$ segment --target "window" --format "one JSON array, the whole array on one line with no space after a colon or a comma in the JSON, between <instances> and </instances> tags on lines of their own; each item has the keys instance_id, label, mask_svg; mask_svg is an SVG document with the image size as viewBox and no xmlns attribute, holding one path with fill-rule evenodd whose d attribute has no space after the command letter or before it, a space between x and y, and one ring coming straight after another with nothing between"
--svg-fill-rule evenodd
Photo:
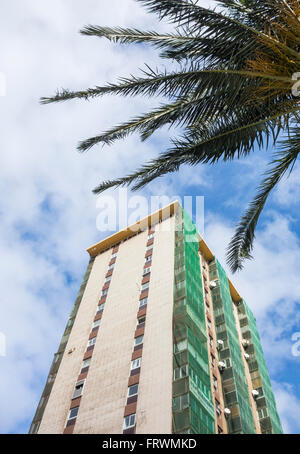
<instances>
[{"instance_id":1,"label":"window","mask_svg":"<svg viewBox=\"0 0 300 454\"><path fill-rule=\"evenodd\" d=\"M213 374L213 385L216 390L217 390L217 379Z\"/></svg>"},{"instance_id":2,"label":"window","mask_svg":"<svg viewBox=\"0 0 300 454\"><path fill-rule=\"evenodd\" d=\"M99 312L103 311L104 307L104 303L103 303L99 305L97 311L98 312Z\"/></svg>"},{"instance_id":3,"label":"window","mask_svg":"<svg viewBox=\"0 0 300 454\"><path fill-rule=\"evenodd\" d=\"M111 255L111 259L113 259L117 257L117 252L116 252Z\"/></svg>"},{"instance_id":4,"label":"window","mask_svg":"<svg viewBox=\"0 0 300 454\"><path fill-rule=\"evenodd\" d=\"M76 418L78 414L79 408L80 407L75 407L70 410L68 420L70 420Z\"/></svg>"},{"instance_id":5,"label":"window","mask_svg":"<svg viewBox=\"0 0 300 454\"><path fill-rule=\"evenodd\" d=\"M84 360L82 364L82 368L84 368L89 367L91 362L91 358L87 358L89 359Z\"/></svg>"},{"instance_id":6,"label":"window","mask_svg":"<svg viewBox=\"0 0 300 454\"><path fill-rule=\"evenodd\" d=\"M151 245L146 247L146 252L147 252L153 249L153 244Z\"/></svg>"},{"instance_id":7,"label":"window","mask_svg":"<svg viewBox=\"0 0 300 454\"><path fill-rule=\"evenodd\" d=\"M187 349L187 339L185 339L181 341L175 344L174 343L174 347L175 353L177 353Z\"/></svg>"},{"instance_id":8,"label":"window","mask_svg":"<svg viewBox=\"0 0 300 454\"><path fill-rule=\"evenodd\" d=\"M96 341L96 337L93 338L88 341L88 347L95 345Z\"/></svg>"},{"instance_id":9,"label":"window","mask_svg":"<svg viewBox=\"0 0 300 454\"><path fill-rule=\"evenodd\" d=\"M61 358L62 354L61 353L57 353L54 355L54 359L53 362L55 363Z\"/></svg>"},{"instance_id":10,"label":"window","mask_svg":"<svg viewBox=\"0 0 300 454\"><path fill-rule=\"evenodd\" d=\"M101 319L98 320L93 323L93 329L99 327L101 323Z\"/></svg>"},{"instance_id":11,"label":"window","mask_svg":"<svg viewBox=\"0 0 300 454\"><path fill-rule=\"evenodd\" d=\"M50 374L47 381L49 383L53 382L55 379L56 375L52 374Z\"/></svg>"},{"instance_id":12,"label":"window","mask_svg":"<svg viewBox=\"0 0 300 454\"><path fill-rule=\"evenodd\" d=\"M124 430L128 429L135 426L135 422L136 414L131 414L133 415L126 416L124 419L124 427L123 425Z\"/></svg>"},{"instance_id":13,"label":"window","mask_svg":"<svg viewBox=\"0 0 300 454\"><path fill-rule=\"evenodd\" d=\"M211 347L213 347L213 339L210 335L209 337L209 342Z\"/></svg>"},{"instance_id":14,"label":"window","mask_svg":"<svg viewBox=\"0 0 300 454\"><path fill-rule=\"evenodd\" d=\"M185 265L181 265L183 266L176 267L175 274L176 275L180 274L181 272L185 270Z\"/></svg>"},{"instance_id":15,"label":"window","mask_svg":"<svg viewBox=\"0 0 300 454\"><path fill-rule=\"evenodd\" d=\"M153 261L152 260L152 255L150 255L146 257L145 262L146 263Z\"/></svg>"},{"instance_id":16,"label":"window","mask_svg":"<svg viewBox=\"0 0 300 454\"><path fill-rule=\"evenodd\" d=\"M146 319L146 316L141 316L143 317L138 318L137 323L137 325L144 324Z\"/></svg>"},{"instance_id":17,"label":"window","mask_svg":"<svg viewBox=\"0 0 300 454\"><path fill-rule=\"evenodd\" d=\"M223 434L223 430L218 426L218 434Z\"/></svg>"},{"instance_id":18,"label":"window","mask_svg":"<svg viewBox=\"0 0 300 454\"><path fill-rule=\"evenodd\" d=\"M263 388L261 387L257 388L256 387L256 391L258 391L259 395L259 397L262 397L264 395L263 390Z\"/></svg>"},{"instance_id":19,"label":"window","mask_svg":"<svg viewBox=\"0 0 300 454\"><path fill-rule=\"evenodd\" d=\"M231 359L230 358L226 358L224 361L226 365L226 369L227 368L231 367Z\"/></svg>"},{"instance_id":20,"label":"window","mask_svg":"<svg viewBox=\"0 0 300 454\"><path fill-rule=\"evenodd\" d=\"M45 401L45 397L41 397L40 402L39 400L38 408L42 407Z\"/></svg>"},{"instance_id":21,"label":"window","mask_svg":"<svg viewBox=\"0 0 300 454\"><path fill-rule=\"evenodd\" d=\"M251 376L252 380L256 379L257 378L261 378L260 375L260 374L259 370L256 370L251 372Z\"/></svg>"},{"instance_id":22,"label":"window","mask_svg":"<svg viewBox=\"0 0 300 454\"><path fill-rule=\"evenodd\" d=\"M207 324L208 328L211 328L211 322L208 318L207 320Z\"/></svg>"},{"instance_id":23,"label":"window","mask_svg":"<svg viewBox=\"0 0 300 454\"><path fill-rule=\"evenodd\" d=\"M148 241L152 239L153 237L154 239L154 233L152 233L148 235Z\"/></svg>"},{"instance_id":24,"label":"window","mask_svg":"<svg viewBox=\"0 0 300 454\"><path fill-rule=\"evenodd\" d=\"M220 403L216 400L215 399L216 411L217 415L220 416L221 414Z\"/></svg>"},{"instance_id":25,"label":"window","mask_svg":"<svg viewBox=\"0 0 300 454\"><path fill-rule=\"evenodd\" d=\"M115 264L114 263L110 265L109 264L108 269L109 271L115 268L114 267Z\"/></svg>"},{"instance_id":26,"label":"window","mask_svg":"<svg viewBox=\"0 0 300 454\"><path fill-rule=\"evenodd\" d=\"M140 308L147 304L147 302L148 298L144 298L140 300L139 304L139 308Z\"/></svg>"},{"instance_id":27,"label":"window","mask_svg":"<svg viewBox=\"0 0 300 454\"><path fill-rule=\"evenodd\" d=\"M105 280L105 284L111 281L112 277L113 276L108 276Z\"/></svg>"},{"instance_id":28,"label":"window","mask_svg":"<svg viewBox=\"0 0 300 454\"><path fill-rule=\"evenodd\" d=\"M73 399L81 396L82 394L85 382L85 380L83 380L79 382L75 385L75 388L72 398Z\"/></svg>"},{"instance_id":29,"label":"window","mask_svg":"<svg viewBox=\"0 0 300 454\"><path fill-rule=\"evenodd\" d=\"M141 357L136 359L131 361L131 370L135 369L140 367L141 363Z\"/></svg>"},{"instance_id":30,"label":"window","mask_svg":"<svg viewBox=\"0 0 300 454\"><path fill-rule=\"evenodd\" d=\"M108 289L106 289L102 291L101 297L103 297L107 295L108 293Z\"/></svg>"},{"instance_id":31,"label":"window","mask_svg":"<svg viewBox=\"0 0 300 454\"><path fill-rule=\"evenodd\" d=\"M176 284L176 289L179 290L183 288L185 288L186 284L186 282L187 281L183 280L177 283Z\"/></svg>"},{"instance_id":32,"label":"window","mask_svg":"<svg viewBox=\"0 0 300 454\"><path fill-rule=\"evenodd\" d=\"M174 380L180 379L188 376L188 366L186 363L185 365L178 367L174 369Z\"/></svg>"},{"instance_id":33,"label":"window","mask_svg":"<svg viewBox=\"0 0 300 454\"><path fill-rule=\"evenodd\" d=\"M211 363L214 368L215 366L215 358L211 353Z\"/></svg>"},{"instance_id":34,"label":"window","mask_svg":"<svg viewBox=\"0 0 300 454\"><path fill-rule=\"evenodd\" d=\"M143 272L143 275L145 275L149 273L150 273L151 269L151 267L147 267L149 268L145 268Z\"/></svg>"},{"instance_id":35,"label":"window","mask_svg":"<svg viewBox=\"0 0 300 454\"><path fill-rule=\"evenodd\" d=\"M135 346L140 345L143 343L144 336L142 335L137 337L136 336L134 343Z\"/></svg>"},{"instance_id":36,"label":"window","mask_svg":"<svg viewBox=\"0 0 300 454\"><path fill-rule=\"evenodd\" d=\"M173 411L180 411L188 407L189 405L189 395L188 393L174 398L173 399Z\"/></svg>"},{"instance_id":37,"label":"window","mask_svg":"<svg viewBox=\"0 0 300 454\"><path fill-rule=\"evenodd\" d=\"M149 282L146 283L141 286L141 291L144 291L148 289L149 287Z\"/></svg>"},{"instance_id":38,"label":"window","mask_svg":"<svg viewBox=\"0 0 300 454\"><path fill-rule=\"evenodd\" d=\"M267 407L265 407L258 410L258 415L259 419L261 419L265 418L269 416L268 414L268 410Z\"/></svg>"},{"instance_id":39,"label":"window","mask_svg":"<svg viewBox=\"0 0 300 454\"><path fill-rule=\"evenodd\" d=\"M32 424L30 431L30 434L37 434L39 429L40 423L39 421L38 423L36 423Z\"/></svg>"},{"instance_id":40,"label":"window","mask_svg":"<svg viewBox=\"0 0 300 454\"><path fill-rule=\"evenodd\" d=\"M128 397L130 397L134 396L138 394L138 389L139 385L137 384L133 385L128 388Z\"/></svg>"}]
</instances>

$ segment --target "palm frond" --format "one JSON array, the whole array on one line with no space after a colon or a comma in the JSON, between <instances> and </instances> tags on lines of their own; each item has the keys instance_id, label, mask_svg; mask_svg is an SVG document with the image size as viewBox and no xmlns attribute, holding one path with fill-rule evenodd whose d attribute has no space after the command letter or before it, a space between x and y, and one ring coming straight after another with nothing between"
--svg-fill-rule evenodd
<instances>
[{"instance_id":1,"label":"palm frond","mask_svg":"<svg viewBox=\"0 0 300 454\"><path fill-rule=\"evenodd\" d=\"M61 89L54 96L41 98L41 103L45 104L73 99L83 99L87 100L109 94L125 96L161 96L167 98L166 102L151 110L80 143L79 150L84 151L99 143L109 144L132 133L138 133L143 141L147 139L156 131L164 125L180 127L180 135L171 140L171 146L157 157L125 177L103 182L93 191L98 194L108 188L129 185L135 190L168 173L177 171L181 165L213 164L221 160L226 161L247 156L256 146L260 149L270 144L276 146L280 133L288 134L285 144L280 144L279 154L275 154L271 169L267 172L256 197L241 220L228 251L228 260L233 272L242 267L243 259L251 256L254 234L258 219L268 196L283 174L292 167L298 155L299 132L289 124L298 124L300 107L299 98L293 95L294 75L300 73L300 0L218 0L219 9L210 9L200 6L197 0L136 0L150 11L176 25L174 32L165 34L152 31L144 31L137 28L107 27L88 25L81 30L82 35L103 37L113 42L123 44L149 44L158 49L162 58L172 60L172 69L155 70L148 66L140 75L120 78L117 82L77 91Z\"/></svg>"},{"instance_id":2,"label":"palm frond","mask_svg":"<svg viewBox=\"0 0 300 454\"><path fill-rule=\"evenodd\" d=\"M108 94L113 94L125 96L134 96L141 95L150 97L154 95L163 96L170 98L178 96L184 96L196 88L198 94L201 90L207 93L209 90L213 91L221 85L223 88L226 83L228 87L232 80L233 85L249 84L247 77L267 80L271 82L280 81L292 84L291 78L275 75L265 74L261 71L239 70L233 70L222 68L212 68L202 69L198 63L192 63L183 71L176 71L168 73L154 70L149 67L147 71L143 71L144 77L131 76L131 78L121 78L118 84L109 84L103 87L99 86L85 90L79 91L71 91L63 89L57 92L55 96L51 97L41 97L41 103L46 104L74 99L83 99L87 100L91 98L98 97Z\"/></svg>"},{"instance_id":3,"label":"palm frond","mask_svg":"<svg viewBox=\"0 0 300 454\"><path fill-rule=\"evenodd\" d=\"M193 33L204 27L205 29L205 36L215 35L220 37L222 35L225 40L240 40L242 35L248 36L249 41L255 37L259 37L263 38L270 43L275 40L275 36L272 37L265 33L264 31L247 24L246 21L240 21L228 14L226 14L202 7L192 2L183 0L179 2L176 0L136 0L148 7L149 12L157 13L162 18L169 17L172 22L176 22L181 26L188 26L189 32ZM279 47L283 49L286 53L295 58L299 58L299 53L283 41L277 39L276 42ZM283 2L278 0L281 5Z\"/></svg>"},{"instance_id":4,"label":"palm frond","mask_svg":"<svg viewBox=\"0 0 300 454\"><path fill-rule=\"evenodd\" d=\"M266 174L258 189L258 193L250 204L247 210L241 219L232 238L227 251L227 262L230 267L232 272L242 269L245 258L251 258L251 253L253 248L253 244L255 236L255 231L259 217L271 192L288 170L291 171L295 163L300 152L300 127L291 129L291 135L286 138L281 144L279 151L275 154L274 158L270 164L271 167Z\"/></svg>"},{"instance_id":5,"label":"palm frond","mask_svg":"<svg viewBox=\"0 0 300 454\"><path fill-rule=\"evenodd\" d=\"M112 94L126 96L134 96L141 95L150 97L154 95L163 96L170 98L176 96L182 96L194 87L198 82L198 78L201 70L198 64L191 64L186 70L167 73L167 71L156 71L148 67L142 73L144 77L131 76L130 78L120 78L118 84L109 84L103 87L98 86L94 88L81 91L71 91L63 89L57 92L55 96L51 97L45 97L41 98L41 102L45 104L63 101L78 98L88 99L101 96L108 94Z\"/></svg>"},{"instance_id":6,"label":"palm frond","mask_svg":"<svg viewBox=\"0 0 300 454\"><path fill-rule=\"evenodd\" d=\"M132 189L137 190L142 188L155 179L169 173L176 172L182 164L196 165L201 163L204 164L213 164L221 159L225 161L229 160L249 154L256 143L260 149L268 144L270 138L275 142L280 131L286 127L286 122L281 119L285 111L281 110L266 122L264 118L251 124L248 121L242 128L236 120L230 124L224 125L210 127L203 124L199 127L193 138L188 137L182 141L174 141L174 147L163 153L157 158L144 165L137 171L132 173L126 177L107 181L99 185L93 192L98 194L109 188L123 186L133 184ZM286 105L286 112L290 111ZM245 120L249 117L245 113ZM200 143L199 136L202 139Z\"/></svg>"},{"instance_id":7,"label":"palm frond","mask_svg":"<svg viewBox=\"0 0 300 454\"><path fill-rule=\"evenodd\" d=\"M98 143L111 144L116 140L124 138L129 134L139 130L143 132L145 124L147 128L142 137L147 137L160 127L168 123L180 125L197 124L200 117L202 122L219 117L219 122L225 110L230 112L233 107L237 109L238 105L243 105L247 101L242 94L245 89L245 85L251 85L251 79L255 76L254 72L219 70L201 70L203 71L187 72L186 80L180 73L180 84L178 79L179 75L175 75L173 80L166 76L167 80L162 77L156 77L151 89L146 83L141 88L139 83L131 81L131 88L127 85L110 87L110 89L127 94L130 89L136 93L155 88L159 90L164 89L164 93L169 95L178 89L180 96L176 96L176 101L168 104L111 129L105 133L93 137L80 143L78 147L79 151L86 151ZM71 94L63 94L60 100L59 95L51 100L45 98L42 102L53 102L70 98ZM83 92L73 93L73 97L84 97ZM264 78L263 73L256 73L257 76ZM245 79L245 75L251 74L251 78ZM94 96L90 90L86 95Z\"/></svg>"},{"instance_id":8,"label":"palm frond","mask_svg":"<svg viewBox=\"0 0 300 454\"><path fill-rule=\"evenodd\" d=\"M270 20L275 20L278 16L278 8L274 7L274 3L279 3L275 0L270 1L268 0L217 0L217 2L221 7L225 7L225 10L230 13L230 15L239 21L242 21L253 27L259 27L260 30L265 31L266 19L267 17Z\"/></svg>"},{"instance_id":9,"label":"palm frond","mask_svg":"<svg viewBox=\"0 0 300 454\"><path fill-rule=\"evenodd\" d=\"M110 145L117 140L122 139L135 132L139 131L144 139L149 136L159 128L169 123L175 124L179 125L192 119L195 111L195 105L198 101L197 98L180 98L173 103L165 104L144 115L137 117L130 121L111 129L105 133L91 138L80 143L77 149L82 152L86 151L95 145L100 143Z\"/></svg>"},{"instance_id":10,"label":"palm frond","mask_svg":"<svg viewBox=\"0 0 300 454\"><path fill-rule=\"evenodd\" d=\"M179 28L176 34L160 34L154 31L143 31L136 29L132 29L117 27L104 27L88 25L79 32L84 35L91 36L103 37L113 42L122 44L137 43L145 43L153 45L154 47L162 50L161 57L172 59L179 61L190 58L197 58L199 62L206 60L206 63L211 63L224 62L226 59L241 68L243 66L243 62L260 49L266 49L262 43L259 44L249 39L248 33L246 36L240 35L238 40L234 40L224 31L218 29L218 33L208 35L206 29L195 34L183 32L181 34ZM226 46L223 44L227 38Z\"/></svg>"},{"instance_id":11,"label":"palm frond","mask_svg":"<svg viewBox=\"0 0 300 454\"><path fill-rule=\"evenodd\" d=\"M154 31L143 31L136 29L117 27L104 27L92 25L88 25L83 28L80 33L87 36L96 36L101 38L103 37L113 42L122 44L137 43L150 43L159 48L162 48L170 46L181 46L187 42L193 41L197 38L190 36L177 33L178 34L160 34Z\"/></svg>"}]
</instances>

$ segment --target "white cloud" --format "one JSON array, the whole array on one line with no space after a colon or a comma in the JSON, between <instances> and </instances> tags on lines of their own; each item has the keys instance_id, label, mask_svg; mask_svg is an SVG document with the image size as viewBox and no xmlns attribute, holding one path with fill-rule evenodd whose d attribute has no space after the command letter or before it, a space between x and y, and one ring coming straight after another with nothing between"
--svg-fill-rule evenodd
<instances>
[{"instance_id":1,"label":"white cloud","mask_svg":"<svg viewBox=\"0 0 300 454\"><path fill-rule=\"evenodd\" d=\"M295 393L295 389L291 385L287 383L283 383L273 382L272 384L277 404L278 410L280 414L282 426L285 434L300 434L300 423L299 419L300 409L300 401Z\"/></svg>"},{"instance_id":2,"label":"white cloud","mask_svg":"<svg viewBox=\"0 0 300 454\"><path fill-rule=\"evenodd\" d=\"M168 25L157 22L154 16L149 15L133 0L112 0L108 2L69 0L16 0L5 4L0 19L0 40L6 43L1 49L0 72L6 75L7 96L0 98L0 107L2 122L0 163L2 174L0 185L0 200L1 310L0 329L7 337L7 356L0 359L1 375L0 400L5 412L0 413L0 432L26 431L25 426L33 415L40 393L40 380L45 378L71 308L78 285L88 259L85 248L101 237L96 228L97 207L95 197L90 190L104 179L117 177L133 169L159 152L154 142L142 143L134 136L107 149L97 148L85 155L79 155L75 150L77 142L147 109L145 100L107 97L87 103L75 101L57 105L41 106L38 102L40 96L52 95L57 88L81 89L134 73L147 62L159 63L156 53L144 46L121 48L102 40L80 36L77 31L85 24L136 26L147 29L168 29ZM299 258L299 246L287 220L275 217L258 238L255 263L248 264L244 273L238 277L240 290L261 318L280 299L285 300L280 315L287 322L284 311L288 313L300 291L297 276ZM163 179L151 186L145 194L174 194L184 191L185 184L205 187L211 185L202 167L182 169L177 180ZM208 241L223 263L224 247L232 232L223 220L211 218L207 236ZM273 330L277 337L282 335L281 327L273 324L266 332ZM288 299L285 291L287 281L292 283ZM161 144L166 138L166 131L157 136ZM287 347L281 343L281 356ZM212 2L203 1L204 6L210 6ZM68 276L72 276L75 282L69 283Z\"/></svg>"},{"instance_id":3,"label":"white cloud","mask_svg":"<svg viewBox=\"0 0 300 454\"><path fill-rule=\"evenodd\" d=\"M275 193L275 199L284 207L289 208L292 206L298 207L299 200L300 196L300 166L297 162L291 174L289 174L279 182L278 187Z\"/></svg>"},{"instance_id":4,"label":"white cloud","mask_svg":"<svg viewBox=\"0 0 300 454\"><path fill-rule=\"evenodd\" d=\"M295 302L299 298L300 290L300 283L298 278L300 267L300 246L298 237L291 229L289 220L279 215L273 214L262 228L258 230L253 253L255 260L245 262L244 270L232 276L226 264L226 249L234 232L228 221L208 213L205 234L208 243L226 269L233 281L238 283L237 288L257 315L264 315L277 302L283 300L286 304Z\"/></svg>"},{"instance_id":5,"label":"white cloud","mask_svg":"<svg viewBox=\"0 0 300 454\"><path fill-rule=\"evenodd\" d=\"M0 163L2 172L0 201L1 307L0 331L6 335L7 357L1 357L1 381L0 394L1 406L7 410L0 413L0 432L9 432L27 430L40 394L41 385L40 380L44 380L71 308L78 285L88 259L85 249L101 237L96 228L96 199L90 190L108 176L112 178L127 172L157 152L152 144L141 144L137 137L131 137L125 142L104 150L98 148L86 155L79 155L75 150L77 142L146 109L145 102L140 99L124 100L108 97L88 103L78 102L47 106L39 105L39 97L54 94L55 90L62 87L77 89L116 80L117 76L127 76L149 60L157 65L157 55L145 47L121 48L103 40L83 37L77 31L88 23L130 26L138 24L142 28L167 27L156 22L154 16L147 15L134 0L112 0L104 5L97 0L78 1L70 0L54 0L50 2L29 0L7 3L1 16L0 37L7 44L1 48L1 70L7 79L7 97L1 97L0 107L2 122ZM68 276L75 280L70 286Z\"/></svg>"}]
</instances>

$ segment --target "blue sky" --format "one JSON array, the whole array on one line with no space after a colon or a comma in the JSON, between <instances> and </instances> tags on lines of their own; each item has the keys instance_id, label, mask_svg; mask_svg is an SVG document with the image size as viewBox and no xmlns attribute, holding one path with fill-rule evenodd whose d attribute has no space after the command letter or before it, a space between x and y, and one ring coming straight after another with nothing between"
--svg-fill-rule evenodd
<instances>
[{"instance_id":1,"label":"blue sky","mask_svg":"<svg viewBox=\"0 0 300 454\"><path fill-rule=\"evenodd\" d=\"M1 128L0 142L1 150L0 234L1 276L2 281L0 331L6 335L6 357L0 357L0 433L27 433L52 360L81 282L88 260L86 248L105 236L96 229L96 219L99 212L96 197L90 192L101 180L121 176L164 149L168 142L169 133L166 129L147 142L141 143L136 135L107 149L97 148L82 156L75 151L77 142L149 108L154 102L138 98L130 101L109 97L87 103L75 101L59 105L41 106L38 102L39 97L53 94L58 87L77 89L104 83L136 72L145 62L160 66L157 54L149 48L140 46L120 47L104 41L80 36L77 32L84 24L135 26L146 29L168 29L168 25L158 23L132 0L113 0L109 2L69 0L13 0L2 6L0 34L5 46L1 47L0 72L6 75L7 95L0 98ZM297 165L290 178L282 181L272 196L260 221L254 253L255 260L246 264L245 270L231 278L256 316L281 418L286 432L300 433L300 391L299 368L300 358L292 355L292 335L300 330L299 304L300 300L300 231L298 202L300 193L300 169ZM225 250L239 216L252 196L269 159L270 151L256 151L250 157L239 162L208 167L182 168L180 172L153 183L140 193L148 198L153 195L205 196L205 239L223 265ZM119 194L109 191L116 199Z\"/></svg>"}]
</instances>

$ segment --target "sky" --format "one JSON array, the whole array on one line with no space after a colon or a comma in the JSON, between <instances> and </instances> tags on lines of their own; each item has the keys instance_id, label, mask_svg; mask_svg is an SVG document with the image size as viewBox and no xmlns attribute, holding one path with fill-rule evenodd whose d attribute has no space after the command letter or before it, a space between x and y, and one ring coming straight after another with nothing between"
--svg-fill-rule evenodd
<instances>
[{"instance_id":1,"label":"sky","mask_svg":"<svg viewBox=\"0 0 300 454\"><path fill-rule=\"evenodd\" d=\"M101 181L122 176L166 148L172 131L164 129L147 142L141 143L138 136L134 135L107 148L97 147L84 155L76 151L77 143L139 113L145 112L159 101L136 98L105 97L88 102L76 101L46 106L39 105L39 97L53 95L58 88L80 89L115 81L119 77L137 73L147 63L154 67L162 67L157 52L145 45L119 46L104 40L82 36L77 32L86 24L134 27L150 30L169 30L171 25L159 22L133 0L111 0L107 2L96 0L11 0L2 3L0 22L0 80L6 79L5 96L0 96L1 133L0 228L1 300L0 341L5 337L5 357L0 345L0 433L27 433L43 388L53 356L56 351L88 262L87 248L108 234L97 229L100 201L91 191ZM253 261L247 263L243 271L232 277L233 282L248 304L256 317L284 431L288 433L300 433L300 350L296 342L300 337L300 279L300 229L299 225L300 165L296 166L291 178L283 180L273 194L259 223ZM203 196L205 201L205 240L225 267L225 250L239 217L252 196L269 159L270 151L255 151L250 157L241 161L214 166L182 167L179 172L156 181L139 193L149 200L152 195ZM109 195L118 201L118 191L108 191ZM204 7L214 4L203 0Z\"/></svg>"}]
</instances>

